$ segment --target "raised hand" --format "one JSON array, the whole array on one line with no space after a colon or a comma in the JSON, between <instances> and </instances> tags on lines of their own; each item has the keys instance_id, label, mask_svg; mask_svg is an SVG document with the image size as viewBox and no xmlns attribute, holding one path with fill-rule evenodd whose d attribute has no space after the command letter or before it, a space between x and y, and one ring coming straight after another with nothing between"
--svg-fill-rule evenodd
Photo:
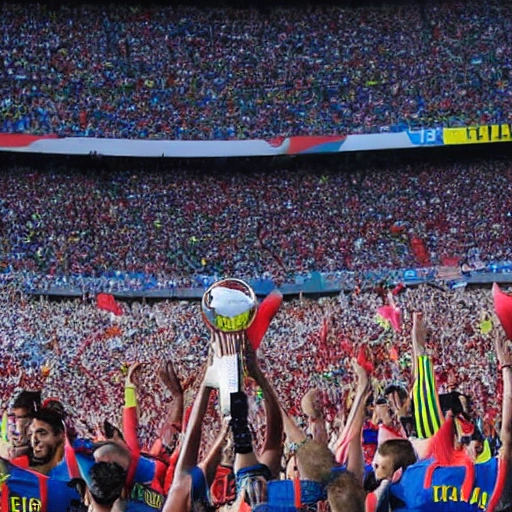
<instances>
[{"instance_id":1,"label":"raised hand","mask_svg":"<svg viewBox=\"0 0 512 512\"><path fill-rule=\"evenodd\" d=\"M183 389L181 385L180 381L174 369L173 362L169 360L164 362L161 366L158 371L158 376L162 382L173 395L179 395L183 394Z\"/></svg>"},{"instance_id":2,"label":"raised hand","mask_svg":"<svg viewBox=\"0 0 512 512\"><path fill-rule=\"evenodd\" d=\"M140 362L136 362L130 366L128 372L126 379L126 385L131 386L135 385L134 379L138 370L141 368L142 364Z\"/></svg>"},{"instance_id":3,"label":"raised hand","mask_svg":"<svg viewBox=\"0 0 512 512\"><path fill-rule=\"evenodd\" d=\"M360 389L368 389L369 391L370 385L370 375L367 369L364 368L356 359L352 359L352 366L354 374L357 378L357 387Z\"/></svg>"}]
</instances>

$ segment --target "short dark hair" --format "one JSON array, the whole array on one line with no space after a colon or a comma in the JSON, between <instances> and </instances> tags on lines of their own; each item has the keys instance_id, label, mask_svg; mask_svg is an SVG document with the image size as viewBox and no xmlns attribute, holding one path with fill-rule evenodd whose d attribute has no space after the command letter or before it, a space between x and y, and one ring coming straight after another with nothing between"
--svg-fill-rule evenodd
<instances>
[{"instance_id":1,"label":"short dark hair","mask_svg":"<svg viewBox=\"0 0 512 512\"><path fill-rule=\"evenodd\" d=\"M34 391L22 390L17 396L14 401L12 408L15 409L27 409L29 416L33 416L36 411L41 407L41 391Z\"/></svg>"},{"instance_id":2,"label":"short dark hair","mask_svg":"<svg viewBox=\"0 0 512 512\"><path fill-rule=\"evenodd\" d=\"M407 467L417 462L417 458L411 442L406 439L392 439L381 444L378 449L378 453L382 456L391 456L393 459L393 472L401 468L405 470Z\"/></svg>"},{"instance_id":3,"label":"short dark hair","mask_svg":"<svg viewBox=\"0 0 512 512\"><path fill-rule=\"evenodd\" d=\"M64 419L60 413L52 408L42 407L33 414L33 419L47 423L51 427L54 434L57 435L65 432L65 426L63 420Z\"/></svg>"},{"instance_id":4,"label":"short dark hair","mask_svg":"<svg viewBox=\"0 0 512 512\"><path fill-rule=\"evenodd\" d=\"M100 450L107 454L116 456L125 460L127 465L131 464L130 463L130 452L128 447L122 446L117 443L111 441L107 441L99 444L100 445L95 446L93 454Z\"/></svg>"},{"instance_id":5,"label":"short dark hair","mask_svg":"<svg viewBox=\"0 0 512 512\"><path fill-rule=\"evenodd\" d=\"M61 415L62 419L64 419L68 416L63 404L58 399L54 398L48 398L50 399L46 399L43 403L43 407L46 408L51 409L55 411Z\"/></svg>"},{"instance_id":6,"label":"short dark hair","mask_svg":"<svg viewBox=\"0 0 512 512\"><path fill-rule=\"evenodd\" d=\"M89 490L94 500L100 505L112 505L121 495L126 484L127 472L118 463L98 462L93 465L89 472Z\"/></svg>"}]
</instances>

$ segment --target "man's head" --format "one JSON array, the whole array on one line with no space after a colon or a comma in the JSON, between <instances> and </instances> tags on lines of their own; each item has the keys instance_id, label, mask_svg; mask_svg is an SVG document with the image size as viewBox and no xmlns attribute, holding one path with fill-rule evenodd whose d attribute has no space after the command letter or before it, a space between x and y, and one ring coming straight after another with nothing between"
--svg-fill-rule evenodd
<instances>
[{"instance_id":1,"label":"man's head","mask_svg":"<svg viewBox=\"0 0 512 512\"><path fill-rule=\"evenodd\" d=\"M384 395L390 404L393 404L396 408L400 408L404 405L407 400L408 396L407 390L401 386L397 385L388 386L384 392Z\"/></svg>"},{"instance_id":2,"label":"man's head","mask_svg":"<svg viewBox=\"0 0 512 512\"><path fill-rule=\"evenodd\" d=\"M65 438L65 427L61 415L52 409L42 408L35 413L29 429L30 435L30 439L33 452L33 456L32 465L39 465L48 464L64 446Z\"/></svg>"},{"instance_id":3,"label":"man's head","mask_svg":"<svg viewBox=\"0 0 512 512\"><path fill-rule=\"evenodd\" d=\"M94 501L99 505L113 505L121 496L126 483L127 474L127 470L122 467L118 464L114 462L96 462L89 470L87 482L89 491Z\"/></svg>"},{"instance_id":4,"label":"man's head","mask_svg":"<svg viewBox=\"0 0 512 512\"><path fill-rule=\"evenodd\" d=\"M481 456L484 452L485 448L485 440L479 437L473 437L473 438L470 444L467 448L467 452L471 455L476 459Z\"/></svg>"},{"instance_id":5,"label":"man's head","mask_svg":"<svg viewBox=\"0 0 512 512\"><path fill-rule=\"evenodd\" d=\"M21 391L14 401L12 407L13 412L22 413L28 415L33 415L41 406L41 391L25 391Z\"/></svg>"},{"instance_id":6,"label":"man's head","mask_svg":"<svg viewBox=\"0 0 512 512\"><path fill-rule=\"evenodd\" d=\"M416 456L412 444L407 439L392 439L381 444L378 449L373 461L373 466L376 480L391 479L396 471L401 468L405 470L409 466L416 462Z\"/></svg>"},{"instance_id":7,"label":"man's head","mask_svg":"<svg viewBox=\"0 0 512 512\"><path fill-rule=\"evenodd\" d=\"M30 446L30 440L29 427L33 417L36 412L40 407L41 403L41 393L34 391L24 391L18 395L14 401L11 411L13 426L9 431L9 438L12 448L16 450L13 456L22 455Z\"/></svg>"},{"instance_id":8,"label":"man's head","mask_svg":"<svg viewBox=\"0 0 512 512\"><path fill-rule=\"evenodd\" d=\"M332 474L332 470L335 465L335 460L334 456L328 447L314 440L308 440L297 449L296 457L297 463L300 474L305 479L324 483L330 480Z\"/></svg>"},{"instance_id":9,"label":"man's head","mask_svg":"<svg viewBox=\"0 0 512 512\"><path fill-rule=\"evenodd\" d=\"M345 472L335 478L327 487L327 496L332 512L343 512L347 511L354 512L365 512L365 502L366 494L362 486L352 474Z\"/></svg>"},{"instance_id":10,"label":"man's head","mask_svg":"<svg viewBox=\"0 0 512 512\"><path fill-rule=\"evenodd\" d=\"M128 447L122 442L108 441L95 449L93 456L96 463L100 463L100 462L119 465L122 468L127 471L130 465L131 457Z\"/></svg>"}]
</instances>

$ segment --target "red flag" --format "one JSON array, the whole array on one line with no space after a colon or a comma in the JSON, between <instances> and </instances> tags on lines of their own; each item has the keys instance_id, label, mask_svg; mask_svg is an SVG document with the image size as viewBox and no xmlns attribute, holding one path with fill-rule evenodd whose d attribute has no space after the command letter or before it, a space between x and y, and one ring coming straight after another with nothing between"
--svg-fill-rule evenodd
<instances>
[{"instance_id":1,"label":"red flag","mask_svg":"<svg viewBox=\"0 0 512 512\"><path fill-rule=\"evenodd\" d=\"M103 309L109 311L113 313L117 316L123 315L123 310L121 306L117 303L113 295L101 293L97 295L97 305L99 309Z\"/></svg>"},{"instance_id":2,"label":"red flag","mask_svg":"<svg viewBox=\"0 0 512 512\"><path fill-rule=\"evenodd\" d=\"M272 320L277 313L283 300L282 294L278 291L274 291L265 298L259 306L256 315L256 317L247 331L247 336L254 350L257 351L268 328Z\"/></svg>"},{"instance_id":3,"label":"red flag","mask_svg":"<svg viewBox=\"0 0 512 512\"><path fill-rule=\"evenodd\" d=\"M400 332L401 328L400 324L401 314L399 309L395 307L391 306L384 306L378 309L378 313L381 317L390 322L393 328L396 332Z\"/></svg>"},{"instance_id":4,"label":"red flag","mask_svg":"<svg viewBox=\"0 0 512 512\"><path fill-rule=\"evenodd\" d=\"M512 341L512 297L502 292L498 285L494 282L492 290L494 302L495 311L505 332L508 339Z\"/></svg>"}]
</instances>

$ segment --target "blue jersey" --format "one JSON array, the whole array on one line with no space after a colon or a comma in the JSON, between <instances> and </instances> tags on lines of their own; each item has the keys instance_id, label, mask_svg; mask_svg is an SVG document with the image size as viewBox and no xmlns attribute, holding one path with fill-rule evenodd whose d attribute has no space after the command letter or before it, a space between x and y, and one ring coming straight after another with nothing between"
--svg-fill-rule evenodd
<instances>
[{"instance_id":1,"label":"blue jersey","mask_svg":"<svg viewBox=\"0 0 512 512\"><path fill-rule=\"evenodd\" d=\"M425 476L428 467L433 463L432 459L421 461L407 468L399 482L390 486L389 491L389 502L393 511L402 512L476 512L485 510L494 492L498 476L498 459L492 458L487 462L475 465L475 479L472 491L468 501L462 500L461 491L465 475L465 468L461 466L451 467L438 467L433 471L432 484L428 489L424 487Z\"/></svg>"},{"instance_id":2,"label":"blue jersey","mask_svg":"<svg viewBox=\"0 0 512 512\"><path fill-rule=\"evenodd\" d=\"M67 512L73 504L80 503L80 497L75 489L68 486L66 481L58 480L15 465L4 459L0 459L0 472L4 475L9 475L1 492L1 503L0 510L7 512Z\"/></svg>"}]
</instances>

